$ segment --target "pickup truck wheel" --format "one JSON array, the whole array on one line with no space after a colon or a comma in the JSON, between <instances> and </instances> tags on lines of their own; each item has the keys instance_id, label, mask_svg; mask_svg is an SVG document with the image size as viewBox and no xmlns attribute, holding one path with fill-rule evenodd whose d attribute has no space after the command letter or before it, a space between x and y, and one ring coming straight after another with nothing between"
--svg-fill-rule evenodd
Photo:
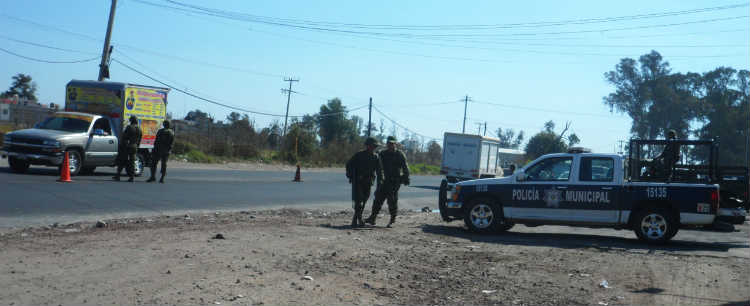
<instances>
[{"instance_id":1,"label":"pickup truck wheel","mask_svg":"<svg viewBox=\"0 0 750 306\"><path fill-rule=\"evenodd\" d=\"M68 154L68 159L70 174L71 176L75 176L79 174L82 168L82 161L80 152L76 150L70 150L66 151Z\"/></svg>"},{"instance_id":2,"label":"pickup truck wheel","mask_svg":"<svg viewBox=\"0 0 750 306\"><path fill-rule=\"evenodd\" d=\"M446 209L447 194L448 183L446 179L443 179L440 186L438 195L438 199L439 209L441 216L442 220L447 221L445 222L450 221L450 218L448 217Z\"/></svg>"},{"instance_id":3,"label":"pickup truck wheel","mask_svg":"<svg viewBox=\"0 0 750 306\"><path fill-rule=\"evenodd\" d=\"M642 241L653 244L663 244L670 240L678 232L678 225L673 215L665 209L653 208L639 210L634 221L634 231L638 238Z\"/></svg>"},{"instance_id":4,"label":"pickup truck wheel","mask_svg":"<svg viewBox=\"0 0 750 306\"><path fill-rule=\"evenodd\" d=\"M9 165L11 169L14 173L25 173L28 169L30 165L27 161L20 160L14 157L9 157L8 160Z\"/></svg>"},{"instance_id":5,"label":"pickup truck wheel","mask_svg":"<svg viewBox=\"0 0 750 306\"><path fill-rule=\"evenodd\" d=\"M464 216L464 222L470 231L480 233L487 233L496 232L502 222L502 213L498 205L493 200L485 198L480 198L469 201L466 212Z\"/></svg>"}]
</instances>

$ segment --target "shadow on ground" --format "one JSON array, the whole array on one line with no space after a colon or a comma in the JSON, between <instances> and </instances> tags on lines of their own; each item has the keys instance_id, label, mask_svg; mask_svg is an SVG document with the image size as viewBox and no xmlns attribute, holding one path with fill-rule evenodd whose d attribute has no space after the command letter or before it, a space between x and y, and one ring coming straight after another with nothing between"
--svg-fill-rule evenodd
<instances>
[{"instance_id":1,"label":"shadow on ground","mask_svg":"<svg viewBox=\"0 0 750 306\"><path fill-rule=\"evenodd\" d=\"M731 249L748 248L747 244L743 243L723 241L711 242L704 242L673 240L665 245L648 245L634 238L630 239L612 236L588 235L564 233L527 233L510 231L503 233L482 235L470 232L462 227L442 225L425 224L420 227L426 233L462 238L474 242L493 243L509 245L536 246L545 246L569 249L586 248L595 248L604 250L616 249L642 250L651 252L656 251L710 251L727 252Z\"/></svg>"}]
</instances>

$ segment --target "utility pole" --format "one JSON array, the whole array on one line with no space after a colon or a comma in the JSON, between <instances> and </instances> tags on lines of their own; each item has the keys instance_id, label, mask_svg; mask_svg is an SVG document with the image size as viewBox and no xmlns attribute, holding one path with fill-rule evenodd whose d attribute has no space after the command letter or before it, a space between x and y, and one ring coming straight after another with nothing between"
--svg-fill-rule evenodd
<instances>
[{"instance_id":1,"label":"utility pole","mask_svg":"<svg viewBox=\"0 0 750 306\"><path fill-rule=\"evenodd\" d=\"M481 135L482 133L481 134L482 128L482 123L480 122L475 123L478 125L478 134L476 135Z\"/></svg>"},{"instance_id":2,"label":"utility pole","mask_svg":"<svg viewBox=\"0 0 750 306\"><path fill-rule=\"evenodd\" d=\"M484 131L483 136L486 136L487 128L487 122L485 122L484 125Z\"/></svg>"},{"instance_id":3,"label":"utility pole","mask_svg":"<svg viewBox=\"0 0 750 306\"><path fill-rule=\"evenodd\" d=\"M623 146L624 140L618 140L619 144L619 150L618 154L620 155L624 154L623 150Z\"/></svg>"},{"instance_id":4,"label":"utility pole","mask_svg":"<svg viewBox=\"0 0 750 306\"><path fill-rule=\"evenodd\" d=\"M465 97L465 103L464 114L463 123L462 134L465 134L466 115L468 100L469 98L467 94Z\"/></svg>"},{"instance_id":5,"label":"utility pole","mask_svg":"<svg viewBox=\"0 0 750 306\"><path fill-rule=\"evenodd\" d=\"M109 78L109 56L111 52L111 48L110 44L111 36L117 2L117 0L112 0L107 29L103 49L98 78L98 81L102 81L106 78Z\"/></svg>"},{"instance_id":6,"label":"utility pole","mask_svg":"<svg viewBox=\"0 0 750 306\"><path fill-rule=\"evenodd\" d=\"M369 100L369 105L368 122L367 137L370 137L371 135L371 123L372 105L372 97L370 97Z\"/></svg>"},{"instance_id":7,"label":"utility pole","mask_svg":"<svg viewBox=\"0 0 750 306\"><path fill-rule=\"evenodd\" d=\"M281 89L283 93L287 93L287 102L285 120L284 128L283 130L282 137L285 136L287 129L288 117L290 101L291 93L293 93L292 88L292 83L295 82L299 82L299 79L287 78L284 79L285 82L289 82L289 88L287 89Z\"/></svg>"}]
</instances>

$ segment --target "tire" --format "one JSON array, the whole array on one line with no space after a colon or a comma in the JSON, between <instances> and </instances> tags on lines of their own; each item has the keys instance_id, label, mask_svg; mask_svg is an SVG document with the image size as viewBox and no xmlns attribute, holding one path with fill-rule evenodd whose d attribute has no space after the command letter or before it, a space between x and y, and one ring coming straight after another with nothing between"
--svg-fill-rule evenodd
<instances>
[{"instance_id":1,"label":"tire","mask_svg":"<svg viewBox=\"0 0 750 306\"><path fill-rule=\"evenodd\" d=\"M667 210L662 208L648 208L638 211L633 222L633 229L637 237L642 241L651 244L663 244L667 242L673 237L675 236L678 230L678 224L674 215Z\"/></svg>"},{"instance_id":2,"label":"tire","mask_svg":"<svg viewBox=\"0 0 750 306\"><path fill-rule=\"evenodd\" d=\"M9 165L12 172L17 173L25 173L28 169L30 166L29 162L17 159L18 158L13 157L9 157L8 160Z\"/></svg>"},{"instance_id":3,"label":"tire","mask_svg":"<svg viewBox=\"0 0 750 306\"><path fill-rule=\"evenodd\" d=\"M81 172L82 168L83 160L82 160L80 151L74 149L66 151L68 154L68 161L70 170L70 174L71 176L75 176L79 174ZM60 169L60 167L57 168Z\"/></svg>"},{"instance_id":4,"label":"tire","mask_svg":"<svg viewBox=\"0 0 750 306\"><path fill-rule=\"evenodd\" d=\"M469 201L464 214L464 221L468 229L473 232L480 233L490 233L502 231L506 224L503 217L501 208L494 200L487 198L478 198Z\"/></svg>"},{"instance_id":5,"label":"tire","mask_svg":"<svg viewBox=\"0 0 750 306\"><path fill-rule=\"evenodd\" d=\"M134 174L136 177L140 177L144 172L146 159L143 155L139 153L140 154L136 154L136 157L134 167Z\"/></svg>"},{"instance_id":6,"label":"tire","mask_svg":"<svg viewBox=\"0 0 750 306\"><path fill-rule=\"evenodd\" d=\"M450 219L447 214L447 210L446 203L448 195L447 196L447 191L448 183L446 179L443 179L440 186L438 195L438 199L439 209L441 216L442 220L447 221L445 222L450 221Z\"/></svg>"}]
</instances>

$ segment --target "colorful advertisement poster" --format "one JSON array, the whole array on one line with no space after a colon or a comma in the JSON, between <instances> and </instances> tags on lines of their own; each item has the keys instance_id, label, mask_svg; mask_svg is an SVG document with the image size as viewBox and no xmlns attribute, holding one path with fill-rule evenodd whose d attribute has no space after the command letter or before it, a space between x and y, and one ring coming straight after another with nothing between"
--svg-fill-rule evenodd
<instances>
[{"instance_id":1,"label":"colorful advertisement poster","mask_svg":"<svg viewBox=\"0 0 750 306\"><path fill-rule=\"evenodd\" d=\"M68 86L66 92L66 111L72 111L96 114L108 114L119 113L120 103L121 99L119 90L112 90L104 88L88 87Z\"/></svg>"},{"instance_id":2,"label":"colorful advertisement poster","mask_svg":"<svg viewBox=\"0 0 750 306\"><path fill-rule=\"evenodd\" d=\"M162 122L166 116L166 105L167 91L162 90L145 88L130 87L125 89L124 110L124 119L126 120L132 116L138 117L140 127L143 133L141 141L141 145L152 146L155 140L156 135Z\"/></svg>"}]
</instances>

